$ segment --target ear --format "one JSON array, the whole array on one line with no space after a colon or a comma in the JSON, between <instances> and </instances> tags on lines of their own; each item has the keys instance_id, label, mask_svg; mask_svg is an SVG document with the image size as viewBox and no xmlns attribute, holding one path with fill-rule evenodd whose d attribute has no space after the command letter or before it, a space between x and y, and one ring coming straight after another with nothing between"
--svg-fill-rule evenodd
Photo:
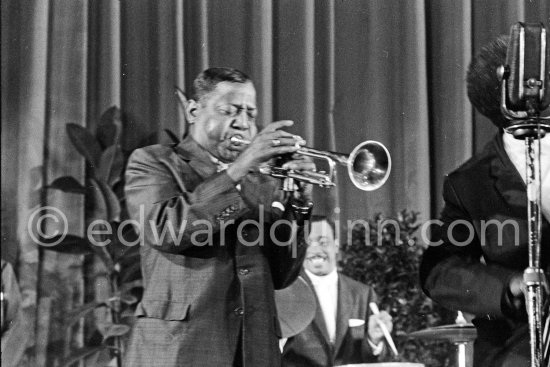
<instances>
[{"instance_id":1,"label":"ear","mask_svg":"<svg viewBox=\"0 0 550 367\"><path fill-rule=\"evenodd\" d=\"M180 88L176 87L175 87L178 100L185 113L186 121L190 124L194 123L194 118L197 106L197 104L194 100L190 99L187 98L185 94Z\"/></svg>"},{"instance_id":2,"label":"ear","mask_svg":"<svg viewBox=\"0 0 550 367\"><path fill-rule=\"evenodd\" d=\"M189 99L191 100L187 100L185 112L186 119L189 124L194 124L197 113L198 108L199 108L198 104L195 100Z\"/></svg>"}]
</instances>

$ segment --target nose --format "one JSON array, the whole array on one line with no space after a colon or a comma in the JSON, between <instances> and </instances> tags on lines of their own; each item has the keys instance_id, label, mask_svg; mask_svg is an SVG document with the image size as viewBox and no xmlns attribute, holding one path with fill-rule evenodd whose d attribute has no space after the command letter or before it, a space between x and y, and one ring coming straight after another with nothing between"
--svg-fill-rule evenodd
<instances>
[{"instance_id":1,"label":"nose","mask_svg":"<svg viewBox=\"0 0 550 367\"><path fill-rule=\"evenodd\" d=\"M319 241L313 240L308 240L307 243L308 247L323 247L322 245Z\"/></svg>"},{"instance_id":2,"label":"nose","mask_svg":"<svg viewBox=\"0 0 550 367\"><path fill-rule=\"evenodd\" d=\"M236 116L233 122L232 126L237 129L242 130L247 130L250 128L250 124L247 112L243 110Z\"/></svg>"}]
</instances>

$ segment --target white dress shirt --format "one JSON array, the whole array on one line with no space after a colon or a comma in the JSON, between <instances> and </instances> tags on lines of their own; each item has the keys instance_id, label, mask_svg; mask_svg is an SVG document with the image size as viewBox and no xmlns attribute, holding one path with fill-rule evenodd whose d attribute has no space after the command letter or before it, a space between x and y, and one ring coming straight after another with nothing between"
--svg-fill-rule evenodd
<instances>
[{"instance_id":1,"label":"white dress shirt","mask_svg":"<svg viewBox=\"0 0 550 367\"><path fill-rule=\"evenodd\" d=\"M324 276L317 276L306 269L305 271L311 280L313 285L322 310L330 342L334 345L336 334L337 302L338 300L338 275L336 270L334 270L330 273Z\"/></svg>"},{"instance_id":2,"label":"white dress shirt","mask_svg":"<svg viewBox=\"0 0 550 367\"><path fill-rule=\"evenodd\" d=\"M338 299L338 272L335 270L324 276L318 276L305 269L306 273L310 279L313 285L322 310L330 342L333 344L335 343L336 331L337 309ZM368 338L368 342L372 350L373 355L377 356L381 354L384 348L384 343L380 342L377 346Z\"/></svg>"},{"instance_id":3,"label":"white dress shirt","mask_svg":"<svg viewBox=\"0 0 550 367\"><path fill-rule=\"evenodd\" d=\"M540 141L541 145L541 209L542 215L550 222L550 138L548 135ZM526 182L526 159L525 154L526 148L525 141L516 139L510 134L504 132L503 141L505 150L508 156L521 176L524 182ZM534 146L535 157L538 157L538 143L536 140ZM536 176L538 177L538 172L536 172Z\"/></svg>"}]
</instances>

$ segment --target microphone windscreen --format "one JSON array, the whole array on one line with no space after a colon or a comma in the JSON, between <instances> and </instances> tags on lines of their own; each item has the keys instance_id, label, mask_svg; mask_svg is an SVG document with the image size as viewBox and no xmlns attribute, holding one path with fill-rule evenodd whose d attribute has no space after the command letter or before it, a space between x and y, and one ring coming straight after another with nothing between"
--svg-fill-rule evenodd
<instances>
[{"instance_id":1,"label":"microphone windscreen","mask_svg":"<svg viewBox=\"0 0 550 367\"><path fill-rule=\"evenodd\" d=\"M507 82L507 106L510 110L519 111L527 111L527 106L526 102L529 97L534 100L538 111L544 111L550 104L550 49L548 46L548 36L543 25L539 23L523 23L519 22L511 27L510 40L508 46L506 61L510 72ZM525 83L530 79L543 82L542 87L542 93L533 94L531 89Z\"/></svg>"}]
</instances>

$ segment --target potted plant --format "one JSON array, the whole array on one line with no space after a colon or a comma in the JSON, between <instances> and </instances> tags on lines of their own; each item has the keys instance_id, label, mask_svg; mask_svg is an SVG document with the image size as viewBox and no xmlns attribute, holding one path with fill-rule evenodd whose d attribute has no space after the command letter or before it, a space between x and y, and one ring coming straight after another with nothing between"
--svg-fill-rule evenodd
<instances>
[{"instance_id":1,"label":"potted plant","mask_svg":"<svg viewBox=\"0 0 550 367\"><path fill-rule=\"evenodd\" d=\"M72 351L60 361L59 366L68 366L82 360L86 366L94 366L100 363L105 364L114 361L117 367L122 366L123 339L129 332L134 307L140 297L142 288L138 245L127 246L131 243L137 243L138 236L131 225L120 226L128 216L124 206L123 187L124 183L123 176L129 152L122 149L121 142L123 127L121 112L117 107L111 107L101 116L95 135L80 125L69 122L66 127L70 141L86 161L86 177L84 185L70 175L57 178L45 188L82 195L85 199L85 218L86 228L94 227L94 231L82 237L68 234L56 245L44 249L69 254L93 256L103 265L89 267L85 276L92 280L103 275L108 279L107 297L103 299L92 299L76 309L70 311L65 318L64 327L71 328L83 318L87 320L86 340L84 347ZM107 318L91 317L97 309L109 310ZM60 239L60 235L47 240L54 242Z\"/></svg>"}]
</instances>

